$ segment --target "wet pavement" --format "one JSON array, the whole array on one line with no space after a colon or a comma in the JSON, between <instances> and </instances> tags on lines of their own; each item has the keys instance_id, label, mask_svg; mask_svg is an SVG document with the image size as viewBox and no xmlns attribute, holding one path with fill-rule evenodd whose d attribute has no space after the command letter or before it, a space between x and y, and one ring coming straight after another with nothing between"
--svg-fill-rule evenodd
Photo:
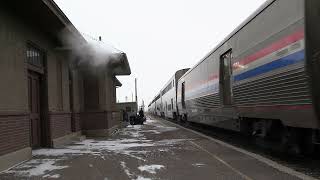
<instances>
[{"instance_id":1,"label":"wet pavement","mask_svg":"<svg viewBox=\"0 0 320 180\"><path fill-rule=\"evenodd\" d=\"M42 149L33 151L33 159L1 174L0 179L73 179L77 180L88 179L115 180L134 180L167 179L195 180L232 179L244 179L248 180L255 179L300 179L294 176L274 168L251 156L222 145L203 136L181 128L169 122L162 120L148 117L145 125L129 126L120 130L111 137L98 139L89 139L56 149Z\"/></svg>"}]
</instances>

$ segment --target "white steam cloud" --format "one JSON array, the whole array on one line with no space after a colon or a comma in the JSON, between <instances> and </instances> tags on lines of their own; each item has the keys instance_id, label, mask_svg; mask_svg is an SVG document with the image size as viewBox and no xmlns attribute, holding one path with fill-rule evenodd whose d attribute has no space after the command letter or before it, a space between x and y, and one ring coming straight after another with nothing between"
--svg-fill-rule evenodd
<instances>
[{"instance_id":1,"label":"white steam cloud","mask_svg":"<svg viewBox=\"0 0 320 180\"><path fill-rule=\"evenodd\" d=\"M97 67L100 66L108 66L113 64L117 64L120 60L123 53L117 49L101 41L96 41L88 38L83 40L80 35L76 36L74 33L70 33L70 29L75 29L71 27L68 27L61 31L60 36L61 41L62 40L63 44L63 48L60 48L60 50L65 50L71 53L70 59L72 64L79 65L89 65Z\"/></svg>"}]
</instances>

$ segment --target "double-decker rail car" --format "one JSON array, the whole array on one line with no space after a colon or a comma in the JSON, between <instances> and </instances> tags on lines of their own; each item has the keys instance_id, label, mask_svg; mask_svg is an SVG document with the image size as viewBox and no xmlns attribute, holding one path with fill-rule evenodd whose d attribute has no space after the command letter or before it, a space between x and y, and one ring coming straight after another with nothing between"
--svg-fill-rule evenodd
<instances>
[{"instance_id":1,"label":"double-decker rail car","mask_svg":"<svg viewBox=\"0 0 320 180\"><path fill-rule=\"evenodd\" d=\"M183 120L207 124L218 127L247 133L267 138L279 139L284 142L294 142L295 146L304 147L309 147L313 142L318 141L319 118L316 117L316 110L319 111L320 101L320 34L319 15L320 1L314 0L269 0L228 36L202 60L180 78L178 82L177 98L179 114ZM309 142L307 146L303 146L304 142Z\"/></svg>"},{"instance_id":2,"label":"double-decker rail car","mask_svg":"<svg viewBox=\"0 0 320 180\"><path fill-rule=\"evenodd\" d=\"M152 115L155 115L156 113L155 99L153 99L152 102L151 101L148 107L148 113Z\"/></svg>"},{"instance_id":3,"label":"double-decker rail car","mask_svg":"<svg viewBox=\"0 0 320 180\"><path fill-rule=\"evenodd\" d=\"M159 116L161 116L162 108L161 93L161 92L155 97L154 101L155 113L154 115Z\"/></svg>"},{"instance_id":4,"label":"double-decker rail car","mask_svg":"<svg viewBox=\"0 0 320 180\"><path fill-rule=\"evenodd\" d=\"M163 105L163 107L161 113L163 117L167 118L176 119L177 117L177 105L176 101L177 101L176 97L177 89L177 83L180 78L183 74L189 70L190 69L182 69L175 72L175 73L166 84L162 90L161 91L161 97Z\"/></svg>"},{"instance_id":5,"label":"double-decker rail car","mask_svg":"<svg viewBox=\"0 0 320 180\"><path fill-rule=\"evenodd\" d=\"M156 105L155 101L156 103L156 98L154 98L150 103L148 109L149 113L152 115L156 115Z\"/></svg>"},{"instance_id":6,"label":"double-decker rail car","mask_svg":"<svg viewBox=\"0 0 320 180\"><path fill-rule=\"evenodd\" d=\"M175 72L175 73L165 85L161 90L159 94L155 97L149 105L149 112L154 115L160 116L168 118L176 119L177 116L178 118L177 103L177 87L178 81L184 73L185 73L190 69L188 68L184 69L181 69Z\"/></svg>"},{"instance_id":7,"label":"double-decker rail car","mask_svg":"<svg viewBox=\"0 0 320 180\"><path fill-rule=\"evenodd\" d=\"M148 106L148 114L153 114L154 107L152 106L154 105L151 101Z\"/></svg>"}]
</instances>

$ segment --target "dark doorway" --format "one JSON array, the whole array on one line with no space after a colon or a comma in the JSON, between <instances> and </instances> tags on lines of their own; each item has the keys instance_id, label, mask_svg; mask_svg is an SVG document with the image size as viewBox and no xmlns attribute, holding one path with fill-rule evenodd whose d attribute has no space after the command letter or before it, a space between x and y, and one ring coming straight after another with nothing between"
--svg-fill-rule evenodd
<instances>
[{"instance_id":1,"label":"dark doorway","mask_svg":"<svg viewBox=\"0 0 320 180\"><path fill-rule=\"evenodd\" d=\"M73 71L71 70L69 70L69 101L71 116L71 126L72 132L76 132L77 131L76 127L74 107L73 90Z\"/></svg>"},{"instance_id":2,"label":"dark doorway","mask_svg":"<svg viewBox=\"0 0 320 180\"><path fill-rule=\"evenodd\" d=\"M232 69L231 62L232 52L231 50L221 56L220 67L220 89L222 94L223 105L231 105L233 100L232 89L232 79L231 81L232 75Z\"/></svg>"},{"instance_id":3,"label":"dark doorway","mask_svg":"<svg viewBox=\"0 0 320 180\"><path fill-rule=\"evenodd\" d=\"M181 98L182 108L185 109L186 108L185 101L185 82L182 83L181 92Z\"/></svg>"},{"instance_id":4,"label":"dark doorway","mask_svg":"<svg viewBox=\"0 0 320 180\"><path fill-rule=\"evenodd\" d=\"M29 105L30 112L31 130L31 145L34 149L41 146L41 120L40 101L41 103L40 96L41 98L40 92L41 82L41 78L40 74L30 71L29 70L28 77L28 85Z\"/></svg>"},{"instance_id":5,"label":"dark doorway","mask_svg":"<svg viewBox=\"0 0 320 180\"><path fill-rule=\"evenodd\" d=\"M46 146L50 146L51 142L50 138L50 126L48 116L48 93L46 69L47 65L46 60L46 56L45 52L41 50L35 44L28 43L27 48L27 67L28 71L27 75L28 79L28 95L30 118L30 147L36 148Z\"/></svg>"},{"instance_id":6,"label":"dark doorway","mask_svg":"<svg viewBox=\"0 0 320 180\"><path fill-rule=\"evenodd\" d=\"M85 111L97 111L99 108L99 82L98 77L93 74L89 72L85 72L84 79L84 105Z\"/></svg>"}]
</instances>

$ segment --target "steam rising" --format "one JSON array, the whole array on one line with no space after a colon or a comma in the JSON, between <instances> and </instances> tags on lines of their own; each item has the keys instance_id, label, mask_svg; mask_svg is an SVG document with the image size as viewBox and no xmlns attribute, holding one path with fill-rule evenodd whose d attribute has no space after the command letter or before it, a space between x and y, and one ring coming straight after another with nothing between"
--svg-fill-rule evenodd
<instances>
[{"instance_id":1,"label":"steam rising","mask_svg":"<svg viewBox=\"0 0 320 180\"><path fill-rule=\"evenodd\" d=\"M113 64L117 64L121 61L121 57L124 53L111 46L100 41L95 41L89 38L85 39L81 39L81 35L74 35L74 33L70 33L70 28L72 31L72 27L68 27L61 31L60 35L60 39L61 39L63 43L63 47L58 50L64 50L70 52L71 64L74 66L85 66L102 67L106 67L110 68Z\"/></svg>"}]
</instances>

